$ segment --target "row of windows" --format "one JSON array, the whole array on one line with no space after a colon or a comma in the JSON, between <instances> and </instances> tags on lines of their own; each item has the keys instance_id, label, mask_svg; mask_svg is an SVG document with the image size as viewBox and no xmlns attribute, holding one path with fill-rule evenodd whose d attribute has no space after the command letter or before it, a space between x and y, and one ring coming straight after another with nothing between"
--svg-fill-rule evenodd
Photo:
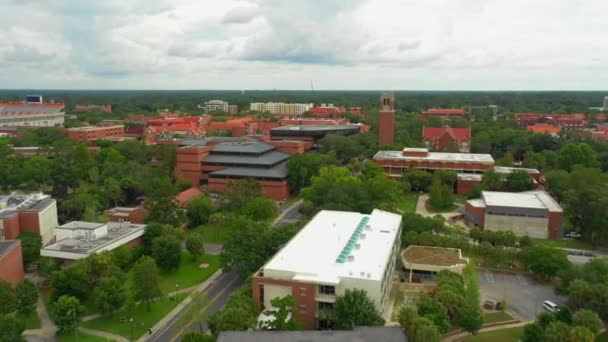
<instances>
[{"instance_id":1,"label":"row of windows","mask_svg":"<svg viewBox=\"0 0 608 342\"><path fill-rule=\"evenodd\" d=\"M504 216L517 217L522 217L541 218L546 218L547 216L542 214L538 214L536 215L532 214L520 213L510 213L494 211L488 211L487 214L490 215Z\"/></svg>"}]
</instances>

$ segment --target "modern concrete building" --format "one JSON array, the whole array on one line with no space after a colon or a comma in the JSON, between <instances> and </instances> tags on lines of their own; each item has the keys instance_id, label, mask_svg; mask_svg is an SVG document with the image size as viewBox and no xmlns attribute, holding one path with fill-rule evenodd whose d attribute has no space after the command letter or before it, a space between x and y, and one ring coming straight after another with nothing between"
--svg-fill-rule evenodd
<instances>
[{"instance_id":1,"label":"modern concrete building","mask_svg":"<svg viewBox=\"0 0 608 342\"><path fill-rule=\"evenodd\" d=\"M296 318L304 324L305 329L320 329L327 328L327 322L319 317L319 312L326 308L331 308L337 296L344 294L347 289L364 289L380 311L384 309L389 295L391 280L400 246L400 231L402 216L376 209L370 214L322 210L303 228L252 277L253 298L262 308L272 310L270 302L274 298L292 295L297 303Z\"/></svg>"},{"instance_id":2,"label":"modern concrete building","mask_svg":"<svg viewBox=\"0 0 608 342\"><path fill-rule=\"evenodd\" d=\"M50 103L10 102L0 102L0 127L17 127L21 126L32 127L54 127L63 126L65 118L64 104L60 103Z\"/></svg>"},{"instance_id":3,"label":"modern concrete building","mask_svg":"<svg viewBox=\"0 0 608 342\"><path fill-rule=\"evenodd\" d=\"M356 327L352 330L346 331L246 331L224 331L219 334L217 342L408 342L407 337L401 328L392 326L393 327Z\"/></svg>"},{"instance_id":4,"label":"modern concrete building","mask_svg":"<svg viewBox=\"0 0 608 342\"><path fill-rule=\"evenodd\" d=\"M68 136L73 139L80 143L94 143L96 140L103 139L119 138L124 136L125 130L124 125L110 125L108 126L105 125L101 126L89 126L70 128L68 130Z\"/></svg>"},{"instance_id":5,"label":"modern concrete building","mask_svg":"<svg viewBox=\"0 0 608 342\"><path fill-rule=\"evenodd\" d=\"M533 238L546 238L555 239L563 235L564 214L560 205L548 194L543 189L518 193L483 191L480 199L467 200L464 209L465 222L470 226L478 227L483 230L502 231L511 231L518 236L529 236Z\"/></svg>"},{"instance_id":6,"label":"modern concrete building","mask_svg":"<svg viewBox=\"0 0 608 342\"><path fill-rule=\"evenodd\" d=\"M408 273L408 282L415 280L414 273L432 274L433 275L443 270L446 270L461 274L468 263L468 258L462 257L461 249L413 245L409 245L401 254L401 261L403 266Z\"/></svg>"},{"instance_id":7,"label":"modern concrete building","mask_svg":"<svg viewBox=\"0 0 608 342\"><path fill-rule=\"evenodd\" d=\"M378 126L378 141L380 145L392 145L394 142L395 112L394 93L382 93L380 99L379 103Z\"/></svg>"},{"instance_id":8,"label":"modern concrete building","mask_svg":"<svg viewBox=\"0 0 608 342\"><path fill-rule=\"evenodd\" d=\"M43 247L40 251L40 255L62 260L66 262L79 259L84 258L94 253L113 250L121 246L126 245L132 247L139 244L141 235L143 235L146 225L127 222L116 222L102 223L74 221L58 227L56 230L56 243Z\"/></svg>"},{"instance_id":9,"label":"modern concrete building","mask_svg":"<svg viewBox=\"0 0 608 342\"><path fill-rule=\"evenodd\" d=\"M33 193L27 194L18 192L14 192L6 196L0 196L0 240L9 240L16 239L18 235L24 232L32 232L40 234L43 245L47 244L55 237L55 229L58 225L57 210L57 206L56 202L50 195L46 195L42 193Z\"/></svg>"},{"instance_id":10,"label":"modern concrete building","mask_svg":"<svg viewBox=\"0 0 608 342\"><path fill-rule=\"evenodd\" d=\"M313 103L298 103L269 102L265 103L250 103L250 109L256 111L264 112L268 112L272 114L279 114L300 115L314 107Z\"/></svg>"},{"instance_id":11,"label":"modern concrete building","mask_svg":"<svg viewBox=\"0 0 608 342\"><path fill-rule=\"evenodd\" d=\"M232 114L236 114L238 110L238 109L236 105L230 105L228 102L220 100L211 100L206 102L205 101L203 105L198 105L199 108L204 110L205 112L209 112L219 110Z\"/></svg>"},{"instance_id":12,"label":"modern concrete building","mask_svg":"<svg viewBox=\"0 0 608 342\"><path fill-rule=\"evenodd\" d=\"M244 179L251 178L256 179L262 186L264 195L272 199L283 200L289 196L289 189L287 181L288 174L286 164L288 154L277 151L277 147L251 138L214 137L206 139L191 139L182 141L177 151L176 177L188 180L197 186L201 183L207 183L209 190L216 192L223 192L230 182L238 182Z\"/></svg>"},{"instance_id":13,"label":"modern concrete building","mask_svg":"<svg viewBox=\"0 0 608 342\"><path fill-rule=\"evenodd\" d=\"M0 243L0 279L6 281L15 287L24 277L24 273L22 251L21 240L2 240Z\"/></svg>"}]
</instances>

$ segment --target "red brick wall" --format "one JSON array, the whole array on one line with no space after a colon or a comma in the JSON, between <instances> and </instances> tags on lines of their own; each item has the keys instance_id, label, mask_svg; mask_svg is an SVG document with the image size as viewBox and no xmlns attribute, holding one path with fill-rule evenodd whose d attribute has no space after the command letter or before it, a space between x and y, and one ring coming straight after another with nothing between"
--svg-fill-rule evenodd
<instances>
[{"instance_id":1,"label":"red brick wall","mask_svg":"<svg viewBox=\"0 0 608 342\"><path fill-rule=\"evenodd\" d=\"M289 287L292 289L292 295L296 302L296 312L295 317L298 321L302 322L305 330L312 330L316 328L316 321L315 317L316 311L316 291L317 287L315 284L274 279L255 276L252 279L252 294L258 305L262 305L264 303L260 303L260 284L266 284L279 285ZM300 305L306 305L306 311L304 312L301 310Z\"/></svg>"},{"instance_id":2,"label":"red brick wall","mask_svg":"<svg viewBox=\"0 0 608 342\"><path fill-rule=\"evenodd\" d=\"M4 235L4 239L9 240L11 240L16 239L20 232L19 216L16 212L15 214L7 218L3 219Z\"/></svg>"},{"instance_id":3,"label":"red brick wall","mask_svg":"<svg viewBox=\"0 0 608 342\"><path fill-rule=\"evenodd\" d=\"M288 198L289 194L289 189L287 181L259 181L262 186L263 195L268 198L276 200L284 200ZM239 180L235 179L231 179L210 177L208 180L208 187L210 191L215 192L224 192L226 188L230 182L238 182Z\"/></svg>"},{"instance_id":4,"label":"red brick wall","mask_svg":"<svg viewBox=\"0 0 608 342\"><path fill-rule=\"evenodd\" d=\"M493 165L489 164L477 163L455 162L432 161L424 160L375 160L378 164L382 166L405 167L421 168L422 169L426 168L439 169L457 169L461 170L484 171L493 168Z\"/></svg>"},{"instance_id":5,"label":"red brick wall","mask_svg":"<svg viewBox=\"0 0 608 342\"><path fill-rule=\"evenodd\" d=\"M129 249L131 249L141 244L141 238L137 238L137 239L131 241L124 245Z\"/></svg>"},{"instance_id":6,"label":"red brick wall","mask_svg":"<svg viewBox=\"0 0 608 342\"><path fill-rule=\"evenodd\" d=\"M480 182L482 181L474 180L458 179L457 184L457 193L462 195L466 195L470 193L471 192L474 185L482 183Z\"/></svg>"},{"instance_id":7,"label":"red brick wall","mask_svg":"<svg viewBox=\"0 0 608 342\"><path fill-rule=\"evenodd\" d=\"M550 239L556 239L560 237L560 226L561 228L563 223L564 217L563 212L549 212L548 223L548 230L549 230L548 234Z\"/></svg>"},{"instance_id":8,"label":"red brick wall","mask_svg":"<svg viewBox=\"0 0 608 342\"><path fill-rule=\"evenodd\" d=\"M10 283L14 286L18 284L24 278L24 274L21 243L19 241L16 246L14 246L2 256L0 256L0 278Z\"/></svg>"},{"instance_id":9,"label":"red brick wall","mask_svg":"<svg viewBox=\"0 0 608 342\"><path fill-rule=\"evenodd\" d=\"M123 216L113 215L109 215L109 217L110 221L114 222L118 222L121 220L126 220L130 222L139 224L143 224L145 219L148 215L148 213L146 209L142 207L139 207L129 212L129 214L126 218Z\"/></svg>"},{"instance_id":10,"label":"red brick wall","mask_svg":"<svg viewBox=\"0 0 608 342\"><path fill-rule=\"evenodd\" d=\"M392 111L388 112L380 112L378 118L378 137L380 145L392 145L394 142L394 129L395 113Z\"/></svg>"},{"instance_id":11,"label":"red brick wall","mask_svg":"<svg viewBox=\"0 0 608 342\"><path fill-rule=\"evenodd\" d=\"M466 202L464 208L466 212L469 212L479 216L480 221L479 222L479 226L478 226L482 231L485 225L485 208L480 208L471 206L468 202ZM464 218L467 225L469 224L469 223L465 214Z\"/></svg>"},{"instance_id":12,"label":"red brick wall","mask_svg":"<svg viewBox=\"0 0 608 342\"><path fill-rule=\"evenodd\" d=\"M25 231L37 233L40 233L39 212L19 212L19 223L21 232Z\"/></svg>"}]
</instances>

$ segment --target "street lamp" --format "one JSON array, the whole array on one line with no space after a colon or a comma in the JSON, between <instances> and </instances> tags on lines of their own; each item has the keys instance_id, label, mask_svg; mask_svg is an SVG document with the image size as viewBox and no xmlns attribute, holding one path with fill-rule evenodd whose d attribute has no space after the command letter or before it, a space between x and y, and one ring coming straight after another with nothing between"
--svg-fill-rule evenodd
<instances>
[{"instance_id":1,"label":"street lamp","mask_svg":"<svg viewBox=\"0 0 608 342\"><path fill-rule=\"evenodd\" d=\"M176 283L175 285L176 289L176 294L175 299L177 304L179 297L179 284Z\"/></svg>"},{"instance_id":2,"label":"street lamp","mask_svg":"<svg viewBox=\"0 0 608 342\"><path fill-rule=\"evenodd\" d=\"M76 341L80 340L79 339L78 332L78 326L76 316L76 306L74 306L73 309L68 311L68 314L73 314L73 322L74 324Z\"/></svg>"},{"instance_id":3,"label":"street lamp","mask_svg":"<svg viewBox=\"0 0 608 342\"><path fill-rule=\"evenodd\" d=\"M135 319L131 318L129 320L131 328L130 331L130 338L132 342L134 340L133 336L134 332L133 331L133 326L134 320Z\"/></svg>"}]
</instances>

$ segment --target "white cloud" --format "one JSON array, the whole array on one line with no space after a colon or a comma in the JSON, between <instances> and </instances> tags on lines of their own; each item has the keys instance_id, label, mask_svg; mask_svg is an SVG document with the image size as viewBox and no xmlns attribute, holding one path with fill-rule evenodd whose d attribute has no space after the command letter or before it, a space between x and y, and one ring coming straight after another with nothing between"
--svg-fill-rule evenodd
<instances>
[{"instance_id":1,"label":"white cloud","mask_svg":"<svg viewBox=\"0 0 608 342\"><path fill-rule=\"evenodd\" d=\"M603 0L375 0L202 0L118 0L96 1L64 0L14 0L0 6L0 35L4 38L0 48L0 64L6 74L0 78L0 88L33 87L76 88L80 87L135 88L287 88L296 89L307 88L312 78L316 88L371 89L602 89L608 84L608 47L605 42L608 23L602 14L608 13L608 2Z\"/></svg>"}]
</instances>

